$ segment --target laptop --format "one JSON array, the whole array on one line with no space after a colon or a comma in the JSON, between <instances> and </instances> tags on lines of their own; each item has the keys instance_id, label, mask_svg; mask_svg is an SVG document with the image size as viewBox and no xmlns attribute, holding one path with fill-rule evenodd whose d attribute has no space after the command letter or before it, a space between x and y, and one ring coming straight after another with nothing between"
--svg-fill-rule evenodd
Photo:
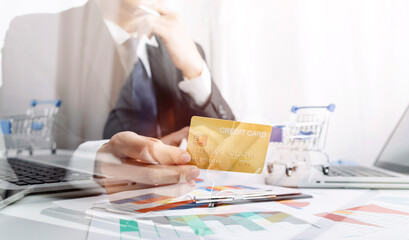
<instances>
[{"instance_id":1,"label":"laptop","mask_svg":"<svg viewBox=\"0 0 409 240\"><path fill-rule=\"evenodd\" d=\"M330 169L328 174L324 174L321 167L313 167L311 174L309 177L298 183L298 187L331 188L368 188L381 189L409 189L409 105L387 141L374 163L373 166L369 167L351 164L336 164L330 165Z\"/></svg>"},{"instance_id":2,"label":"laptop","mask_svg":"<svg viewBox=\"0 0 409 240\"><path fill-rule=\"evenodd\" d=\"M34 193L45 192L66 191L76 189L101 189L97 181L104 177L70 168L70 162L72 155L66 153L64 154L55 154L20 157L6 157L0 158L0 209L14 202L28 194Z\"/></svg>"}]
</instances>

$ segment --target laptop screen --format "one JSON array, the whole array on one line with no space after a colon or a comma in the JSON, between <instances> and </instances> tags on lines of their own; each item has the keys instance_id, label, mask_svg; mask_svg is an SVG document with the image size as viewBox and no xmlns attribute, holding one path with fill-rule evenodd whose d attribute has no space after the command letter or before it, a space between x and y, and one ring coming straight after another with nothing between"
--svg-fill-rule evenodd
<instances>
[{"instance_id":1,"label":"laptop screen","mask_svg":"<svg viewBox=\"0 0 409 240\"><path fill-rule=\"evenodd\" d=\"M375 164L378 167L390 170L397 172L409 174L409 105L403 116L399 122L388 140L379 156Z\"/></svg>"}]
</instances>

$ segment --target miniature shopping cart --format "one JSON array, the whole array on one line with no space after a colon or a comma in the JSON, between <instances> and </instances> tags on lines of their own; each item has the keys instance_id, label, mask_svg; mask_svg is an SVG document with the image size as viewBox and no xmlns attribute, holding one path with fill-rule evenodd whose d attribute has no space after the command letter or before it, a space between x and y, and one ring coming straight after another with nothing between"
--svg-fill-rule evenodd
<instances>
[{"instance_id":1,"label":"miniature shopping cart","mask_svg":"<svg viewBox=\"0 0 409 240\"><path fill-rule=\"evenodd\" d=\"M275 143L279 156L277 160L269 167L272 167L277 164L280 164L285 166L286 175L290 177L297 169L297 166L302 163L308 166L316 165L320 165L324 174L328 174L329 170L329 156L324 151L327 135L330 114L336 109L334 103L327 106L312 106L298 107L294 106L291 110L292 114L289 122L283 126L282 125L283 135L282 142ZM312 159L311 157L312 153L318 153L321 157Z\"/></svg>"},{"instance_id":2,"label":"miniature shopping cart","mask_svg":"<svg viewBox=\"0 0 409 240\"><path fill-rule=\"evenodd\" d=\"M29 151L30 155L32 155L34 149L50 149L53 155L56 153L56 145L53 136L52 130L55 117L58 112L61 105L61 100L43 101L32 100L29 108L25 114L11 116L9 117L0 117L0 125L1 129L0 134L3 134L6 149L5 153L7 157L8 150L16 150L17 154L18 154L25 150Z\"/></svg>"}]
</instances>

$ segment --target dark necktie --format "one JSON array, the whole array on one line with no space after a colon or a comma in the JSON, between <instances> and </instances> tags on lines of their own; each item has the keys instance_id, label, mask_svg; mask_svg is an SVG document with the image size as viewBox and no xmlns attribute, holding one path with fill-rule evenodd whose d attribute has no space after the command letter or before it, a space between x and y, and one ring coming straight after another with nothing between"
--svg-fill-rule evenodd
<instances>
[{"instance_id":1,"label":"dark necktie","mask_svg":"<svg viewBox=\"0 0 409 240\"><path fill-rule=\"evenodd\" d=\"M157 111L156 98L153 83L147 74L146 70L140 58L135 65L131 74L132 84L132 95L134 102L136 111L138 112L137 120L136 133L146 136L155 137L157 134Z\"/></svg>"}]
</instances>

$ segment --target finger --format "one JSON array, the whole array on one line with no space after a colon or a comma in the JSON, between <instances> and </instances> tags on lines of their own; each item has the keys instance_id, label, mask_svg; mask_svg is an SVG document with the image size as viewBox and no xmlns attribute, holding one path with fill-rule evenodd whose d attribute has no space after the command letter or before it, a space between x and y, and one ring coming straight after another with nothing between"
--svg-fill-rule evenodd
<instances>
[{"instance_id":1,"label":"finger","mask_svg":"<svg viewBox=\"0 0 409 240\"><path fill-rule=\"evenodd\" d=\"M161 16L158 14L152 13L152 11L153 9L155 13L157 11L152 8L152 7L150 8L146 6L143 5L137 9L133 12L133 16L137 17L138 16L148 15L155 16L159 16L157 15ZM149 10L150 9L152 10Z\"/></svg>"},{"instance_id":2,"label":"finger","mask_svg":"<svg viewBox=\"0 0 409 240\"><path fill-rule=\"evenodd\" d=\"M141 21L141 20L145 22L150 22L155 20L159 18L162 18L160 17L159 17L147 14L137 14L139 15L135 15L135 17L129 22L131 23L137 21Z\"/></svg>"},{"instance_id":3,"label":"finger","mask_svg":"<svg viewBox=\"0 0 409 240\"><path fill-rule=\"evenodd\" d=\"M110 142L112 151L114 151L117 156L123 159L136 159L143 162L155 164L165 164L169 165L174 164L185 164L190 162L191 158L189 154L185 151L181 149L176 147L163 144L160 140L157 139L144 137L132 132L123 132L116 135L112 138Z\"/></svg>"},{"instance_id":4,"label":"finger","mask_svg":"<svg viewBox=\"0 0 409 240\"><path fill-rule=\"evenodd\" d=\"M146 184L159 185L163 185L188 182L194 179L200 175L200 170L196 166L190 165L169 166L161 165L145 165L144 168L140 168L139 171L142 172L143 180L137 179L140 182Z\"/></svg>"},{"instance_id":5,"label":"finger","mask_svg":"<svg viewBox=\"0 0 409 240\"><path fill-rule=\"evenodd\" d=\"M157 17L159 18L155 18L152 22L152 28L154 24L167 29L170 30L169 28L171 28L174 23L175 22L171 19L167 17Z\"/></svg>"},{"instance_id":6,"label":"finger","mask_svg":"<svg viewBox=\"0 0 409 240\"><path fill-rule=\"evenodd\" d=\"M103 185L104 188L107 194L111 194L119 192L129 191L132 190L136 190L147 189L152 187L151 185L143 184L138 184L134 182L122 180L122 181L110 179L105 179L102 185Z\"/></svg>"},{"instance_id":7,"label":"finger","mask_svg":"<svg viewBox=\"0 0 409 240\"><path fill-rule=\"evenodd\" d=\"M162 195L173 197L178 197L186 194L190 192L195 189L196 185L195 181L191 180L191 181L185 183L181 183L169 185L167 186L157 187L150 189L149 188L149 192L157 194Z\"/></svg>"},{"instance_id":8,"label":"finger","mask_svg":"<svg viewBox=\"0 0 409 240\"><path fill-rule=\"evenodd\" d=\"M183 139L187 139L188 137L189 131L189 127L186 127L176 132L170 134L160 139L165 144L173 146L179 146Z\"/></svg>"},{"instance_id":9,"label":"finger","mask_svg":"<svg viewBox=\"0 0 409 240\"><path fill-rule=\"evenodd\" d=\"M144 34L149 35L152 30L152 24L156 17L149 15L144 15L135 18L126 25L124 29L128 32L130 33L134 33L137 32L139 36Z\"/></svg>"},{"instance_id":10,"label":"finger","mask_svg":"<svg viewBox=\"0 0 409 240\"><path fill-rule=\"evenodd\" d=\"M152 5L152 8L157 11L160 15L165 16L175 16L177 15L176 12L173 11L168 8L167 8L162 5L158 4L156 5Z\"/></svg>"},{"instance_id":11,"label":"finger","mask_svg":"<svg viewBox=\"0 0 409 240\"><path fill-rule=\"evenodd\" d=\"M155 194L163 196L172 197L179 197L184 195L190 192L195 189L196 185L194 181L191 181L186 183L174 184L166 186L154 187L146 188L141 188L141 185L132 185L125 187L114 186L110 186L106 189L108 194L108 199L112 202L118 201L136 196L139 196L147 194ZM112 193L127 191L130 190L138 190L136 191L112 195Z\"/></svg>"},{"instance_id":12,"label":"finger","mask_svg":"<svg viewBox=\"0 0 409 240\"><path fill-rule=\"evenodd\" d=\"M194 179L200 175L200 170L196 166L188 165L171 166L159 165L133 164L129 164L129 161L123 164L104 163L101 169L104 175L110 176L115 179L120 180L118 179L128 180L134 182L138 184L144 184L153 186L164 185L179 183L185 183L190 181Z\"/></svg>"},{"instance_id":13,"label":"finger","mask_svg":"<svg viewBox=\"0 0 409 240\"><path fill-rule=\"evenodd\" d=\"M152 32L162 38L162 40L167 40L170 33L169 32L169 28L164 22L158 21L158 18L156 22L155 20L152 24Z\"/></svg>"},{"instance_id":14,"label":"finger","mask_svg":"<svg viewBox=\"0 0 409 240\"><path fill-rule=\"evenodd\" d=\"M204 134L207 136L206 141L206 147L201 146L201 151L203 151L203 155L202 153L197 153L191 152L193 158L194 157L203 157L201 161L197 161L196 160L195 165L202 169L206 169L208 168L210 164L210 159L216 154L212 154L208 151L212 149L216 150L220 144L224 142L224 137L220 132L215 129L201 125L200 126L196 126L190 129L191 132L193 136L196 135Z\"/></svg>"}]
</instances>

